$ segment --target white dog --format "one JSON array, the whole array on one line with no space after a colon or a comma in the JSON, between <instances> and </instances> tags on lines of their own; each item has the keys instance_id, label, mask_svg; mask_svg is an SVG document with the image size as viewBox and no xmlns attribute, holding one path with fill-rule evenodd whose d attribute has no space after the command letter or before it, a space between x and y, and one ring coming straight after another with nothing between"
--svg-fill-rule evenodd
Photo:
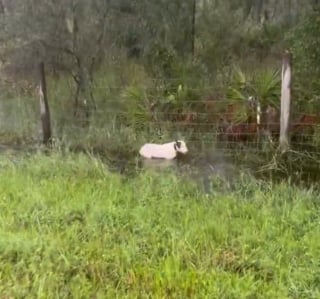
<instances>
[{"instance_id":1,"label":"white dog","mask_svg":"<svg viewBox=\"0 0 320 299\"><path fill-rule=\"evenodd\" d=\"M139 152L142 157L150 159L163 159L170 160L175 159L178 153L186 154L188 151L188 149L184 141L180 140L178 140L173 142L162 144L155 144L149 143L145 144L140 148Z\"/></svg>"}]
</instances>

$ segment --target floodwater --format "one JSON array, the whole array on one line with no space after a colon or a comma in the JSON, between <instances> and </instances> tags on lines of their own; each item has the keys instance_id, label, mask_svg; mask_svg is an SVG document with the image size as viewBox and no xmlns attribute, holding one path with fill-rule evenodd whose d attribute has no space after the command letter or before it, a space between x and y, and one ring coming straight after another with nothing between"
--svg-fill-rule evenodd
<instances>
[{"instance_id":1,"label":"floodwater","mask_svg":"<svg viewBox=\"0 0 320 299\"><path fill-rule=\"evenodd\" d=\"M293 184L305 186L314 186L319 187L320 175L320 154L313 156L307 153L293 151L281 156L277 155L273 152L264 152L262 151L252 152L248 150L239 150L235 149L228 151L213 147L199 153L195 149L191 149L188 154L179 156L174 160L164 160L158 159L152 160L139 158L138 154L134 157L131 155L111 159L106 152L103 156L101 153L92 153L106 163L111 171L117 172L128 178L137 174L142 171L154 171L158 172L171 171L177 175L191 179L198 183L202 190L206 193L210 193L220 188L223 192L231 190L245 177L250 178L254 178L261 181L271 181L275 182L284 181L289 181ZM8 145L0 144L0 153L10 157L17 157L45 151L41 146Z\"/></svg>"}]
</instances>

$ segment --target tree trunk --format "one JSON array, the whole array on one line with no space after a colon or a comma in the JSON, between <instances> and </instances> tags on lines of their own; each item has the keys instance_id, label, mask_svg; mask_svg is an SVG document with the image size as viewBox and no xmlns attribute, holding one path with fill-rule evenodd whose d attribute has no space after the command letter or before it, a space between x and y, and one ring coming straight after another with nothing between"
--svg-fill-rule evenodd
<instances>
[{"instance_id":1,"label":"tree trunk","mask_svg":"<svg viewBox=\"0 0 320 299\"><path fill-rule=\"evenodd\" d=\"M45 73L45 69L44 64L42 61L39 66L40 83L39 87L40 109L41 122L42 126L43 139L43 143L47 145L51 140L51 124L49 107L47 95L47 91Z\"/></svg>"},{"instance_id":2,"label":"tree trunk","mask_svg":"<svg viewBox=\"0 0 320 299\"><path fill-rule=\"evenodd\" d=\"M9 14L8 7L7 9L7 4L4 0L0 0L0 13L7 15Z\"/></svg>"},{"instance_id":3,"label":"tree trunk","mask_svg":"<svg viewBox=\"0 0 320 299\"><path fill-rule=\"evenodd\" d=\"M259 24L261 21L261 17L263 8L264 2L263 0L258 0L256 6L256 20Z\"/></svg>"},{"instance_id":4,"label":"tree trunk","mask_svg":"<svg viewBox=\"0 0 320 299\"><path fill-rule=\"evenodd\" d=\"M191 52L194 58L195 54L195 35L196 19L196 0L191 0L193 1L192 6L192 20L191 37Z\"/></svg>"},{"instance_id":5,"label":"tree trunk","mask_svg":"<svg viewBox=\"0 0 320 299\"><path fill-rule=\"evenodd\" d=\"M283 55L282 75L281 98L281 105L280 128L280 148L282 152L286 152L290 147L289 132L290 128L291 104L291 64L292 56L290 52L286 50Z\"/></svg>"},{"instance_id":6,"label":"tree trunk","mask_svg":"<svg viewBox=\"0 0 320 299\"><path fill-rule=\"evenodd\" d=\"M91 72L84 69L80 68L77 74L73 76L76 86L76 91L74 101L74 116L80 116L77 114L81 111L85 113L85 119L83 119L84 123L89 121L90 112L96 110L97 108L96 102L93 93L93 80Z\"/></svg>"}]
</instances>

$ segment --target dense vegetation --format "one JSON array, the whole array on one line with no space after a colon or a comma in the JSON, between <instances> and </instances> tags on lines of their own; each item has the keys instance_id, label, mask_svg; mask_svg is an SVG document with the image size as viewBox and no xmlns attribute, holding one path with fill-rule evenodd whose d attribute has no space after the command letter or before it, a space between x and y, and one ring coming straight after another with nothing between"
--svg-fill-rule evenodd
<instances>
[{"instance_id":1,"label":"dense vegetation","mask_svg":"<svg viewBox=\"0 0 320 299\"><path fill-rule=\"evenodd\" d=\"M273 298L319 298L319 189L317 185L320 167L319 156L314 155L320 144L320 128L315 126L304 131L297 143L311 146L304 152L293 150L282 156L276 150L278 143L266 138L233 148L216 142L221 114L236 106L228 120L231 124L241 124L248 119L248 97L260 100L264 112L267 106L279 111L281 64L281 54L285 48L293 53L293 117L319 115L320 101L320 13L318 0L79 0L0 0L0 206L0 298ZM137 156L138 147L146 141L166 141L183 136L191 152L179 165L162 171L142 171ZM50 151L33 146L39 142L38 64L45 62L53 135ZM249 170L236 166L244 162ZM307 173L302 171L311 160Z\"/></svg>"},{"instance_id":2,"label":"dense vegetation","mask_svg":"<svg viewBox=\"0 0 320 299\"><path fill-rule=\"evenodd\" d=\"M187 139L198 142L214 142L216 129L205 124L216 123L220 113L229 102L244 102L250 95L259 99L265 108L268 103L279 109L281 54L286 47L292 51L294 58L294 114L317 113L319 104L318 66L319 62L319 18L318 1L269 0L187 1L120 1L48 0L39 2L34 0L1 0L0 10L1 38L0 58L1 62L1 129L3 141L38 139L38 114L34 88L37 83L37 64L44 60L47 69L49 97L54 133L60 144L86 148L106 148L112 146L117 152L119 143L131 148L147 139L164 140L182 135ZM231 121L235 122L245 118L244 111L240 109ZM311 138L311 141L318 142L319 138Z\"/></svg>"},{"instance_id":3,"label":"dense vegetation","mask_svg":"<svg viewBox=\"0 0 320 299\"><path fill-rule=\"evenodd\" d=\"M101 161L81 155L70 155L52 154L48 156L38 155L21 159L0 159L0 184L1 225L0 244L0 294L2 298L235 298L299 298L314 299L320 297L319 284L319 192L295 188L286 184L274 186L246 177L240 180L233 192L226 193L223 189L216 189L212 195L203 194L199 186L186 177L180 177L169 171L165 173L142 172L129 180L109 172Z\"/></svg>"}]
</instances>

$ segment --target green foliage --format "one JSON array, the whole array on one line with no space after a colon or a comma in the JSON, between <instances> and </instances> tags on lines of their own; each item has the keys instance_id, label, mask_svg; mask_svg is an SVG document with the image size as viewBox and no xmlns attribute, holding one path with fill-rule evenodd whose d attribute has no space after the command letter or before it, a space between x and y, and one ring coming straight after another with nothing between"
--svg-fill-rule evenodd
<instances>
[{"instance_id":1,"label":"green foliage","mask_svg":"<svg viewBox=\"0 0 320 299\"><path fill-rule=\"evenodd\" d=\"M262 104L271 104L277 107L279 105L281 86L281 81L280 72L277 70L268 69L270 70L264 70L253 74L253 78L252 87L254 95L260 100Z\"/></svg>"},{"instance_id":2,"label":"green foliage","mask_svg":"<svg viewBox=\"0 0 320 299\"><path fill-rule=\"evenodd\" d=\"M277 64L272 60L266 63L264 62L268 57L272 57L273 55L278 56L277 53L280 53L285 32L287 31L287 27L283 25L276 23L269 23L267 22L262 25L254 25L251 23L247 24L248 29L242 33L241 42L242 43L238 46L241 47L240 55L239 59L249 59L249 60L261 63L263 65L272 63Z\"/></svg>"},{"instance_id":3,"label":"green foliage","mask_svg":"<svg viewBox=\"0 0 320 299\"><path fill-rule=\"evenodd\" d=\"M0 293L3 298L31 297L36 298L117 298L271 298L319 298L319 271L318 258L320 253L319 240L319 195L316 191L299 189L285 184L276 185L262 184L245 176L234 192L227 195L204 195L192 181L169 172L157 173L143 172L131 179L125 179L108 171L102 162L82 155L69 155L52 154L48 156L38 155L13 162L1 157L0 186L1 225L0 244L0 272L1 278Z\"/></svg>"},{"instance_id":4,"label":"green foliage","mask_svg":"<svg viewBox=\"0 0 320 299\"><path fill-rule=\"evenodd\" d=\"M303 96L303 91L308 94L309 100L311 95L319 92L320 88L319 80L318 79L320 75L320 12L318 9L305 15L291 31L287 33L286 40L293 54L294 62L293 62L296 78L297 85L303 89L302 94Z\"/></svg>"},{"instance_id":5,"label":"green foliage","mask_svg":"<svg viewBox=\"0 0 320 299\"><path fill-rule=\"evenodd\" d=\"M269 69L265 69L253 71L244 71L239 68L233 68L231 79L227 91L227 101L237 105L235 118L234 120L240 122L246 121L250 115L251 116L255 117L256 113L253 105L250 110L249 98L252 97L260 102L262 110L269 104L275 107L279 108L281 83L279 70Z\"/></svg>"},{"instance_id":6,"label":"green foliage","mask_svg":"<svg viewBox=\"0 0 320 299\"><path fill-rule=\"evenodd\" d=\"M214 138L210 134L216 129L201 124L217 122L219 116L215 117L227 103L222 101L227 93L227 101L244 103L250 95L259 99L263 106L270 104L278 107L280 94L280 50L283 45L283 36L287 34L287 40L294 53L294 106L312 113L319 110L318 81L319 74L318 11L310 13L310 1L304 3L297 1L241 1L237 0L223 1L160 1L96 0L90 4L86 1L53 1L17 0L8 5L10 14L0 13L0 21L4 29L0 34L2 45L0 49L0 66L13 64L12 72L23 69L28 80L33 76L30 70L41 57L47 63L49 100L55 137L67 146L85 149L99 148L99 152L111 148L114 153L118 147L129 149L147 139L165 139L182 133L193 137L194 132L200 133L196 141L203 144L205 135L211 142ZM2 141L38 136L38 117L34 95L29 95L17 104L13 101L4 108L1 124ZM87 106L74 118L73 113L76 87L81 88L80 105L87 99ZM217 108L203 103L210 97L218 100ZM246 110L244 105L239 110L239 119L244 120ZM193 16L195 17L195 41L192 35ZM94 105L90 98L92 92L98 110L91 109ZM59 80L53 79L51 71L60 76ZM190 55L193 42L195 46L195 55ZM308 10L306 18L300 17ZM195 16L193 8L194 2L196 6ZM193 126L197 122L202 125Z\"/></svg>"},{"instance_id":7,"label":"green foliage","mask_svg":"<svg viewBox=\"0 0 320 299\"><path fill-rule=\"evenodd\" d=\"M172 107L175 112L181 112L185 109L187 109L191 107L193 102L198 101L199 97L198 93L187 85L181 84L179 84L176 89L171 92L168 92L166 96L163 104Z\"/></svg>"},{"instance_id":8,"label":"green foliage","mask_svg":"<svg viewBox=\"0 0 320 299\"><path fill-rule=\"evenodd\" d=\"M135 130L140 131L144 129L148 123L152 120L152 116L151 111L148 111L148 106L150 106L144 89L134 86L128 86L123 92L121 96L123 102L122 104L124 108L121 113L122 113L123 117L127 119L127 124L133 127Z\"/></svg>"},{"instance_id":9,"label":"green foliage","mask_svg":"<svg viewBox=\"0 0 320 299\"><path fill-rule=\"evenodd\" d=\"M154 43L147 53L146 57L147 61L146 66L152 76L156 78L161 78L170 79L175 78L175 70L177 66L177 59L176 52L169 46L163 45L156 43Z\"/></svg>"},{"instance_id":10,"label":"green foliage","mask_svg":"<svg viewBox=\"0 0 320 299\"><path fill-rule=\"evenodd\" d=\"M271 104L277 107L279 105L281 81L280 74L278 70L271 69L261 70L250 72L244 72L238 68L234 70L233 75L232 81L228 90L228 98L233 101L247 101L248 97L252 96L260 101L261 105Z\"/></svg>"},{"instance_id":11,"label":"green foliage","mask_svg":"<svg viewBox=\"0 0 320 299\"><path fill-rule=\"evenodd\" d=\"M197 54L199 58L210 70L215 72L220 69L231 63L234 55L233 50L237 48L240 42L240 27L234 26L236 24L242 19L242 15L240 11L233 11L231 14L227 3L217 7L213 2L208 2L206 9L201 11L201 22L198 23L197 31L198 35L197 44Z\"/></svg>"}]
</instances>

